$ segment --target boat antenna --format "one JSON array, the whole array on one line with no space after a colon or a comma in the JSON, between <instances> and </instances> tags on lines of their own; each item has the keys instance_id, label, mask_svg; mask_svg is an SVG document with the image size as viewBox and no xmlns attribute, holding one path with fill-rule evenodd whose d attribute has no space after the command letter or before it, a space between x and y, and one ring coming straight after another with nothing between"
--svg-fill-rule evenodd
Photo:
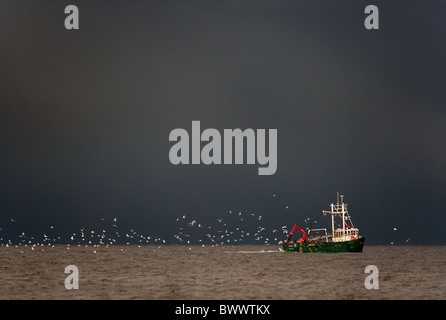
<instances>
[{"instance_id":1,"label":"boat antenna","mask_svg":"<svg viewBox=\"0 0 446 320\"><path fill-rule=\"evenodd\" d=\"M339 204L339 190L337 193L337 204Z\"/></svg>"}]
</instances>

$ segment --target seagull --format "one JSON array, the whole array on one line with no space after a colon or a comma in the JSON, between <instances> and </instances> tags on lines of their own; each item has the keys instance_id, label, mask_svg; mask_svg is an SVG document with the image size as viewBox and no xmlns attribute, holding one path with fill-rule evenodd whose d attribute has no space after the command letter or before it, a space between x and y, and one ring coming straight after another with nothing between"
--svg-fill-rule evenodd
<instances>
[{"instance_id":1,"label":"seagull","mask_svg":"<svg viewBox=\"0 0 446 320\"><path fill-rule=\"evenodd\" d=\"M11 223L12 222L16 222L17 221L12 218L10 218Z\"/></svg>"},{"instance_id":2,"label":"seagull","mask_svg":"<svg viewBox=\"0 0 446 320\"><path fill-rule=\"evenodd\" d=\"M397 231L397 228L395 227L392 229L395 231Z\"/></svg>"}]
</instances>

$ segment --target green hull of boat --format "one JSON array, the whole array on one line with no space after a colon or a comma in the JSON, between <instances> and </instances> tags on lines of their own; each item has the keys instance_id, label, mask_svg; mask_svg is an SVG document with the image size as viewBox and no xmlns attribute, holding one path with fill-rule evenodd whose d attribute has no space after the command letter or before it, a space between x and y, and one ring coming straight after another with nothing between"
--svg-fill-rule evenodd
<instances>
[{"instance_id":1,"label":"green hull of boat","mask_svg":"<svg viewBox=\"0 0 446 320\"><path fill-rule=\"evenodd\" d=\"M365 237L361 237L354 240L338 242L310 242L298 243L300 242L284 243L283 246L283 251L308 253L315 252L333 253L340 252L362 252L362 250L364 245Z\"/></svg>"}]
</instances>

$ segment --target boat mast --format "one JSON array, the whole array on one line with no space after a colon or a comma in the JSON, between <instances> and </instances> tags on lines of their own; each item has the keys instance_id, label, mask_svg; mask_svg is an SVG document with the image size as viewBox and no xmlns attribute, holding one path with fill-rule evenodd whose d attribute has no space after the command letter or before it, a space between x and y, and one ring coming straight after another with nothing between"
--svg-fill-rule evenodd
<instances>
[{"instance_id":1,"label":"boat mast","mask_svg":"<svg viewBox=\"0 0 446 320\"><path fill-rule=\"evenodd\" d=\"M344 203L344 195L340 195L338 191L337 196L337 201L336 205L332 203L330 205L331 210L329 211L324 210L321 212L325 215L326 214L331 214L332 234L332 239L335 239L335 224L334 220L336 214L340 218L342 218L342 234L340 231L338 227L339 237L340 239L336 239L346 241L346 236L347 234L346 229L347 223L346 225L346 220L350 221L349 222L348 228L354 228L353 222L352 222L347 209L348 205ZM340 200L339 197L340 196Z\"/></svg>"},{"instance_id":2,"label":"boat mast","mask_svg":"<svg viewBox=\"0 0 446 320\"><path fill-rule=\"evenodd\" d=\"M324 210L322 211L324 214L329 213L331 214L332 230L332 239L336 238L335 237L335 225L334 218L335 220L335 215L339 215L340 219L342 216L342 234L340 234L345 242L346 238L346 231L345 229L346 225L345 220L348 219L353 227L353 225L350 218L347 210L347 206L344 202L344 197L343 195L339 195L339 192L337 192L337 201L336 205L332 203L330 204L331 210L332 211L326 211Z\"/></svg>"},{"instance_id":3,"label":"boat mast","mask_svg":"<svg viewBox=\"0 0 446 320\"><path fill-rule=\"evenodd\" d=\"M341 201L342 211L342 215L343 231L343 238L344 242L346 240L345 235L345 208L343 199L343 195L341 195Z\"/></svg>"}]
</instances>

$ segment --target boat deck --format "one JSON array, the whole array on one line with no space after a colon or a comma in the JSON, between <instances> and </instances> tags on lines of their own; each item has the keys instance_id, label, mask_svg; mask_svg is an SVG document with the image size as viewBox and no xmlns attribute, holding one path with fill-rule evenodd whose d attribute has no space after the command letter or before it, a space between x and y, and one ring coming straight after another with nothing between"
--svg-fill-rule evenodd
<instances>
[{"instance_id":1,"label":"boat deck","mask_svg":"<svg viewBox=\"0 0 446 320\"><path fill-rule=\"evenodd\" d=\"M365 237L361 236L357 239L347 241L337 242L331 242L313 241L298 243L300 242L291 242L283 244L283 250L293 252L300 252L304 253L313 252L324 252L328 253L341 252L362 252L363 247L365 239Z\"/></svg>"}]
</instances>

